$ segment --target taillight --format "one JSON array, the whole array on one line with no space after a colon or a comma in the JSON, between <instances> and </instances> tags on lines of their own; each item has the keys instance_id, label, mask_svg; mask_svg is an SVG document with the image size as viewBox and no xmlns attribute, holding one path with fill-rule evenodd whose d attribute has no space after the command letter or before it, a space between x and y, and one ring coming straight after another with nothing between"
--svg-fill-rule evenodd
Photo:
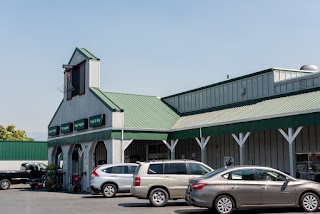
<instances>
[{"instance_id":1,"label":"taillight","mask_svg":"<svg viewBox=\"0 0 320 214\"><path fill-rule=\"evenodd\" d=\"M136 177L135 179L134 186L140 186L141 180L141 178L140 177Z\"/></svg>"},{"instance_id":2,"label":"taillight","mask_svg":"<svg viewBox=\"0 0 320 214\"><path fill-rule=\"evenodd\" d=\"M99 177L98 173L95 171L101 166L98 166L93 170L91 175L94 177Z\"/></svg>"},{"instance_id":3,"label":"taillight","mask_svg":"<svg viewBox=\"0 0 320 214\"><path fill-rule=\"evenodd\" d=\"M202 190L205 185L206 187L207 183L201 182L197 182L199 183L193 183L192 185L192 189L197 190Z\"/></svg>"}]
</instances>

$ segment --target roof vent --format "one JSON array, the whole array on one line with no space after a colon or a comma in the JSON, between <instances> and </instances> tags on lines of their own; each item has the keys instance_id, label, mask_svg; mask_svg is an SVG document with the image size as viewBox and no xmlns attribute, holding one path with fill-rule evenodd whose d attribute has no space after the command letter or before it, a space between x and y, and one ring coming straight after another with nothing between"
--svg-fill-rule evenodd
<instances>
[{"instance_id":1,"label":"roof vent","mask_svg":"<svg viewBox=\"0 0 320 214\"><path fill-rule=\"evenodd\" d=\"M303 65L300 69L300 70L315 71L319 71L318 67L315 65Z\"/></svg>"}]
</instances>

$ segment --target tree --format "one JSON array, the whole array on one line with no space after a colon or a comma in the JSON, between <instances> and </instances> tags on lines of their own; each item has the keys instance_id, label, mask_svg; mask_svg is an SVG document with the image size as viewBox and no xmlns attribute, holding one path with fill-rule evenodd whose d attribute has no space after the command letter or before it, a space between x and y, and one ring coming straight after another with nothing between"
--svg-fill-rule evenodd
<instances>
[{"instance_id":1,"label":"tree","mask_svg":"<svg viewBox=\"0 0 320 214\"><path fill-rule=\"evenodd\" d=\"M16 130L14 125L11 124L6 127L0 125L0 141L34 141L34 139L32 138L27 137L26 132L23 130Z\"/></svg>"}]
</instances>

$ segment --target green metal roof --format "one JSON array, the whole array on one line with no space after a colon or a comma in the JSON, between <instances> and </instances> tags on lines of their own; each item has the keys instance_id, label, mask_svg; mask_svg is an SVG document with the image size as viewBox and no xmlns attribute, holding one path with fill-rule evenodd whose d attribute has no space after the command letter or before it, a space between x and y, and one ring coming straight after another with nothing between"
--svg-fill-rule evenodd
<instances>
[{"instance_id":1,"label":"green metal roof","mask_svg":"<svg viewBox=\"0 0 320 214\"><path fill-rule=\"evenodd\" d=\"M0 141L0 160L47 160L48 158L48 146L47 142L31 141Z\"/></svg>"},{"instance_id":2,"label":"green metal roof","mask_svg":"<svg viewBox=\"0 0 320 214\"><path fill-rule=\"evenodd\" d=\"M80 52L86 56L86 57L90 59L101 60L95 56L90 52L86 49L84 48L77 48L79 51Z\"/></svg>"},{"instance_id":3,"label":"green metal roof","mask_svg":"<svg viewBox=\"0 0 320 214\"><path fill-rule=\"evenodd\" d=\"M181 117L173 127L173 129L184 129L192 127L197 127L216 126L226 124L230 124L251 121L262 120L266 119L282 117L305 114L316 112L320 112L320 90L312 92L290 96L267 100L262 101L252 105L243 106L199 114Z\"/></svg>"},{"instance_id":4,"label":"green metal roof","mask_svg":"<svg viewBox=\"0 0 320 214\"><path fill-rule=\"evenodd\" d=\"M112 111L123 111L123 109L122 109L118 106L103 92L98 88L92 87L90 87L90 91L93 92L94 95L103 103Z\"/></svg>"},{"instance_id":5,"label":"green metal roof","mask_svg":"<svg viewBox=\"0 0 320 214\"><path fill-rule=\"evenodd\" d=\"M119 110L124 112L124 127L126 128L149 129L153 129L157 130L161 129L167 130L172 128L172 127L179 118L179 116L164 103L158 98L154 96L150 96L130 94L108 92L104 92L104 93L97 88L91 88L91 91L112 110L115 111Z\"/></svg>"}]
</instances>

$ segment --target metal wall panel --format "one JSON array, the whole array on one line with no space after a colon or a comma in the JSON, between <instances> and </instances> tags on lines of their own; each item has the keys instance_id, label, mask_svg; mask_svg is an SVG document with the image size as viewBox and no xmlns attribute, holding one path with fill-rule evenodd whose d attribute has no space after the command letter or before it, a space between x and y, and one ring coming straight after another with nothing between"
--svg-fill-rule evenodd
<instances>
[{"instance_id":1,"label":"metal wall panel","mask_svg":"<svg viewBox=\"0 0 320 214\"><path fill-rule=\"evenodd\" d=\"M311 73L295 71L289 71L276 70L260 74L220 85L216 85L203 89L186 93L163 99L163 101L175 108L181 113L185 113L219 106L255 99L262 98L279 94L287 93L320 86L320 72L315 73Z\"/></svg>"},{"instance_id":2,"label":"metal wall panel","mask_svg":"<svg viewBox=\"0 0 320 214\"><path fill-rule=\"evenodd\" d=\"M48 158L48 149L47 142L27 141L0 141L0 160L47 160Z\"/></svg>"}]
</instances>

